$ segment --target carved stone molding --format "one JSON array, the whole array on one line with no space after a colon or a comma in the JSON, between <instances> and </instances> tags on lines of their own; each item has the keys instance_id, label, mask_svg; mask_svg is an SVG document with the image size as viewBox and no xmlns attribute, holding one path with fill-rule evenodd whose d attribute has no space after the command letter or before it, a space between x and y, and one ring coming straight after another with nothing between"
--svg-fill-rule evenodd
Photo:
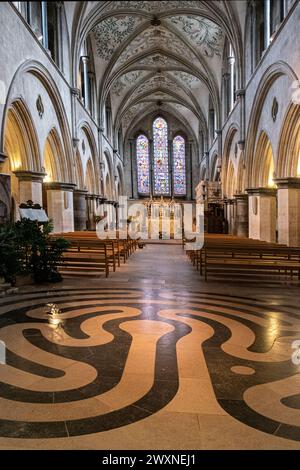
<instances>
[{"instance_id":1,"label":"carved stone molding","mask_svg":"<svg viewBox=\"0 0 300 470\"><path fill-rule=\"evenodd\" d=\"M77 185L73 183L57 182L48 182L43 184L46 190L52 190L69 191L73 191L76 186Z\"/></svg>"},{"instance_id":2,"label":"carved stone molding","mask_svg":"<svg viewBox=\"0 0 300 470\"><path fill-rule=\"evenodd\" d=\"M260 187L258 188L247 188L246 191L249 195L263 195L276 197L277 192L276 188L268 188Z\"/></svg>"},{"instance_id":3,"label":"carved stone molding","mask_svg":"<svg viewBox=\"0 0 300 470\"><path fill-rule=\"evenodd\" d=\"M300 189L300 177L287 177L285 178L276 178L273 180L279 189L289 189L291 188L296 189Z\"/></svg>"},{"instance_id":4,"label":"carved stone molding","mask_svg":"<svg viewBox=\"0 0 300 470\"><path fill-rule=\"evenodd\" d=\"M38 172L23 170L18 170L20 171L15 171L13 172L20 182L21 181L25 181L38 182L42 183L43 182L43 178L47 175L46 174L45 172Z\"/></svg>"}]
</instances>

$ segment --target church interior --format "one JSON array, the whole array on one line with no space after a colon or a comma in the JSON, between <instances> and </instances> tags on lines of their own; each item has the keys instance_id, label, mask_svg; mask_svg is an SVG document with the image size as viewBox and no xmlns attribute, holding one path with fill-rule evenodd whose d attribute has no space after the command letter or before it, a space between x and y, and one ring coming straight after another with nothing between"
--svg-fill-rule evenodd
<instances>
[{"instance_id":1,"label":"church interior","mask_svg":"<svg viewBox=\"0 0 300 470\"><path fill-rule=\"evenodd\" d=\"M203 450L300 450L300 0L116 1L0 2L0 450L192 449Z\"/></svg>"}]
</instances>

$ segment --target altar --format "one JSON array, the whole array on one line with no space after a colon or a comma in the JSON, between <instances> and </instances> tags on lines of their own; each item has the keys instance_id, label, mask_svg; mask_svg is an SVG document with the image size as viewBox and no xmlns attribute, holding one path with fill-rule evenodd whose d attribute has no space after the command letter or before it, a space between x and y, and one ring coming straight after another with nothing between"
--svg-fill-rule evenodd
<instances>
[{"instance_id":1,"label":"altar","mask_svg":"<svg viewBox=\"0 0 300 470\"><path fill-rule=\"evenodd\" d=\"M196 231L196 206L194 201L178 201L173 198L165 198L162 196L159 198L150 198L146 200L137 200L131 203L132 210L137 203L138 211L130 210L131 216L131 221L134 226L136 231L140 232L143 239L158 240L183 240L185 229L190 233ZM145 209L140 211L141 206Z\"/></svg>"}]
</instances>

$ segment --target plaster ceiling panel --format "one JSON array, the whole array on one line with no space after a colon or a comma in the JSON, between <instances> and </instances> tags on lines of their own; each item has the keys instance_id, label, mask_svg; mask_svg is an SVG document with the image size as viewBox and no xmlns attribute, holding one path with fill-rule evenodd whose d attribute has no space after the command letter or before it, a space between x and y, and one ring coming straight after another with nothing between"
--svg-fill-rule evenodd
<instances>
[{"instance_id":1,"label":"plaster ceiling panel","mask_svg":"<svg viewBox=\"0 0 300 470\"><path fill-rule=\"evenodd\" d=\"M126 10L139 11L147 13L163 13L167 10L175 10L180 8L189 9L199 9L200 3L199 1L177 0L170 1L164 0L166 1L112 1L103 11L107 12L118 9Z\"/></svg>"},{"instance_id":2,"label":"plaster ceiling panel","mask_svg":"<svg viewBox=\"0 0 300 470\"><path fill-rule=\"evenodd\" d=\"M112 16L101 21L95 26L92 32L93 33L96 45L97 54L100 59L105 62L109 62L117 48L128 38L143 21L143 17L139 16L121 15L123 16Z\"/></svg>"},{"instance_id":3,"label":"plaster ceiling panel","mask_svg":"<svg viewBox=\"0 0 300 470\"><path fill-rule=\"evenodd\" d=\"M202 82L199 78L189 73L183 71L179 71L175 70L177 71L169 71L168 74L169 75L176 79L175 80L179 81L181 85L190 90L193 90L200 86Z\"/></svg>"},{"instance_id":4,"label":"plaster ceiling panel","mask_svg":"<svg viewBox=\"0 0 300 470\"><path fill-rule=\"evenodd\" d=\"M137 64L141 66L151 66L158 67L156 66L165 67L180 67L181 63L175 59L162 54L156 53L158 54L153 54L138 60L136 63Z\"/></svg>"},{"instance_id":5,"label":"plaster ceiling panel","mask_svg":"<svg viewBox=\"0 0 300 470\"><path fill-rule=\"evenodd\" d=\"M221 58L224 41L224 35L222 29L210 20L199 16L185 15L172 16L165 20L167 24L176 28L180 34L184 36L195 49L207 58L212 58L216 56Z\"/></svg>"},{"instance_id":6,"label":"plaster ceiling panel","mask_svg":"<svg viewBox=\"0 0 300 470\"><path fill-rule=\"evenodd\" d=\"M121 96L128 91L131 87L135 85L138 80L140 80L146 76L149 72L144 70L134 70L136 71L131 71L125 74L124 74L114 81L112 86L111 88L111 92L114 96L119 97Z\"/></svg>"},{"instance_id":7,"label":"plaster ceiling panel","mask_svg":"<svg viewBox=\"0 0 300 470\"><path fill-rule=\"evenodd\" d=\"M141 84L131 95L131 99L134 99L143 94L161 88L167 89L180 95L184 94L184 97L187 98L187 97L184 93L182 88L174 81L173 81L166 76L162 74L158 74Z\"/></svg>"},{"instance_id":8,"label":"plaster ceiling panel","mask_svg":"<svg viewBox=\"0 0 300 470\"><path fill-rule=\"evenodd\" d=\"M118 60L118 66L123 64L138 54L147 52L148 50L155 49L161 49L166 51L164 52L171 52L180 57L184 56L188 60L193 63L198 60L196 57L190 48L189 48L172 32L161 26L151 26L142 32L135 38L130 43L121 54Z\"/></svg>"},{"instance_id":9,"label":"plaster ceiling panel","mask_svg":"<svg viewBox=\"0 0 300 470\"><path fill-rule=\"evenodd\" d=\"M141 102L129 108L124 115L122 119L122 123L123 131L124 134L131 123L140 112L147 106L144 102Z\"/></svg>"},{"instance_id":10,"label":"plaster ceiling panel","mask_svg":"<svg viewBox=\"0 0 300 470\"><path fill-rule=\"evenodd\" d=\"M172 98L168 93L162 92L155 92L153 93L152 93L145 98L144 101L164 101L172 99Z\"/></svg>"},{"instance_id":11,"label":"plaster ceiling panel","mask_svg":"<svg viewBox=\"0 0 300 470\"><path fill-rule=\"evenodd\" d=\"M178 114L179 112L180 114L191 127L196 136L197 134L198 136L198 130L199 122L195 114L188 108L179 104L175 103L168 103L168 107L173 110L174 114L180 119L180 115L179 117Z\"/></svg>"}]
</instances>

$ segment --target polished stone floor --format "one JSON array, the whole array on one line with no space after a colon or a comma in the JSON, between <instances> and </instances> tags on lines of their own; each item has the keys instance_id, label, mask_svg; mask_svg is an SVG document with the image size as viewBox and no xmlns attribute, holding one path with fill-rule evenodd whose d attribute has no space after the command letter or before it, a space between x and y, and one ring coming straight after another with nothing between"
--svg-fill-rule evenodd
<instances>
[{"instance_id":1,"label":"polished stone floor","mask_svg":"<svg viewBox=\"0 0 300 470\"><path fill-rule=\"evenodd\" d=\"M282 284L277 285L269 280L256 285L229 281L203 283L180 246L164 245L149 245L131 256L129 261L108 278L66 280L58 285L23 288L19 294L0 300L0 339L6 343L6 365L0 365L0 449L300 449L300 367L292 359L294 340L300 340L300 287ZM59 325L49 325L47 303L55 303L61 310Z\"/></svg>"}]
</instances>

